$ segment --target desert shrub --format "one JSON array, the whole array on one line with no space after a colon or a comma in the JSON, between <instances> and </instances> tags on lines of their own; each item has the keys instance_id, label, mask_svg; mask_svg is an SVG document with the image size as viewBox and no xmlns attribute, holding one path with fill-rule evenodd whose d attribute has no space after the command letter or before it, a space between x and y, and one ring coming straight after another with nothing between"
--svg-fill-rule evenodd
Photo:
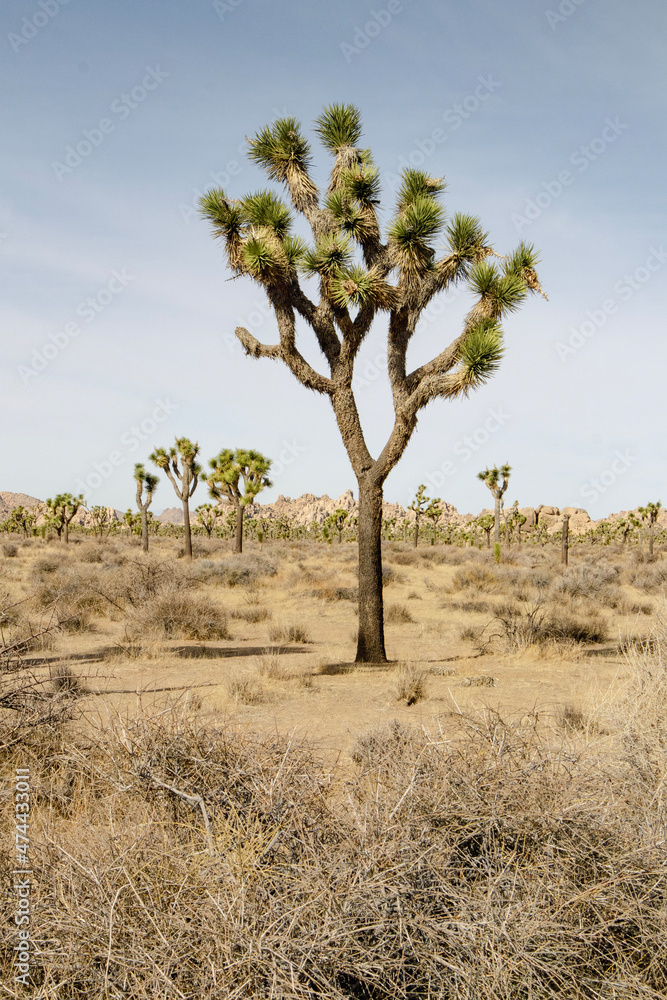
<instances>
[{"instance_id":1,"label":"desert shrub","mask_svg":"<svg viewBox=\"0 0 667 1000\"><path fill-rule=\"evenodd\" d=\"M413 590L408 593L407 598L409 600L420 600L422 599L422 595L418 592L414 590Z\"/></svg>"},{"instance_id":2,"label":"desert shrub","mask_svg":"<svg viewBox=\"0 0 667 1000\"><path fill-rule=\"evenodd\" d=\"M17 545L13 543L7 542L2 542L2 549L3 555L7 558L15 558L18 554L19 550Z\"/></svg>"},{"instance_id":3,"label":"desert shrub","mask_svg":"<svg viewBox=\"0 0 667 1000\"><path fill-rule=\"evenodd\" d=\"M496 573L480 565L473 565L459 568L454 574L451 587L455 590L462 590L466 589L481 590L487 592L494 592L498 590L498 578Z\"/></svg>"},{"instance_id":4,"label":"desert shrub","mask_svg":"<svg viewBox=\"0 0 667 1000\"><path fill-rule=\"evenodd\" d=\"M259 623L268 619L272 616L272 612L265 607L255 606L250 608L232 610L230 613L231 618L239 619L254 624Z\"/></svg>"},{"instance_id":5,"label":"desert shrub","mask_svg":"<svg viewBox=\"0 0 667 1000\"><path fill-rule=\"evenodd\" d=\"M48 729L13 746L4 741L3 767L29 766L36 789L34 821L48 826L49 839L35 838L32 851L40 872L40 934L60 945L33 957L31 972L34 996L232 996L237 1000L272 996L301 1000L317 997L361 1000L538 998L542 1000L646 1000L667 995L664 857L659 781L653 771L635 767L625 746L618 753L576 743L570 733L546 742L537 728L516 731L488 712L485 720L463 722L453 738L437 740L396 723L361 737L353 751L354 767L331 771L307 743L208 728L176 717L123 723L122 731L81 735ZM2 980L11 983L17 933L11 922L15 900L8 893L0 903L8 931L0 947ZM68 903L74 898L85 908L85 936Z\"/></svg>"},{"instance_id":6,"label":"desert shrub","mask_svg":"<svg viewBox=\"0 0 667 1000\"><path fill-rule=\"evenodd\" d=\"M655 593L660 591L667 583L667 563L655 563L644 566L641 570L631 573L631 581L634 587L648 593Z\"/></svg>"},{"instance_id":7,"label":"desert shrub","mask_svg":"<svg viewBox=\"0 0 667 1000\"><path fill-rule=\"evenodd\" d=\"M71 698L81 697L87 693L87 688L85 684L72 670L67 664L61 663L55 665L50 668L50 683L54 692Z\"/></svg>"},{"instance_id":8,"label":"desert shrub","mask_svg":"<svg viewBox=\"0 0 667 1000\"><path fill-rule=\"evenodd\" d=\"M204 559L197 562L192 570L193 578L202 582L223 584L232 587L240 585L247 585L264 577L277 575L277 568L275 563L260 556L241 555L233 556L218 560Z\"/></svg>"},{"instance_id":9,"label":"desert shrub","mask_svg":"<svg viewBox=\"0 0 667 1000\"><path fill-rule=\"evenodd\" d=\"M225 685L229 696L240 704L253 705L262 703L265 699L265 692L263 687L259 681L255 678L247 676L241 676L228 679Z\"/></svg>"},{"instance_id":10,"label":"desert shrub","mask_svg":"<svg viewBox=\"0 0 667 1000\"><path fill-rule=\"evenodd\" d=\"M281 624L270 629L269 633L269 637L272 642L293 643L311 643L309 632L305 626L298 624Z\"/></svg>"},{"instance_id":11,"label":"desert shrub","mask_svg":"<svg viewBox=\"0 0 667 1000\"><path fill-rule=\"evenodd\" d=\"M79 607L72 609L59 609L58 620L58 624L61 631L69 633L83 633L93 631L90 612L84 607Z\"/></svg>"},{"instance_id":12,"label":"desert shrub","mask_svg":"<svg viewBox=\"0 0 667 1000\"><path fill-rule=\"evenodd\" d=\"M210 599L190 591L174 590L161 593L147 599L133 610L126 623L126 634L129 639L150 635L167 639L194 639L205 640L230 638L226 612Z\"/></svg>"},{"instance_id":13,"label":"desert shrub","mask_svg":"<svg viewBox=\"0 0 667 1000\"><path fill-rule=\"evenodd\" d=\"M34 582L33 599L38 606L43 608L57 604L64 614L84 610L94 613L104 613L109 605L101 592L103 577L98 567L88 566L84 567L72 565L68 563L47 571L38 573Z\"/></svg>"},{"instance_id":14,"label":"desert shrub","mask_svg":"<svg viewBox=\"0 0 667 1000\"><path fill-rule=\"evenodd\" d=\"M405 566L413 566L419 563L420 559L418 550L412 549L404 550L391 551L390 556L392 562L398 565Z\"/></svg>"},{"instance_id":15,"label":"desert shrub","mask_svg":"<svg viewBox=\"0 0 667 1000\"><path fill-rule=\"evenodd\" d=\"M93 543L82 544L77 550L76 555L77 560L81 562L94 564L103 562L104 558L104 554L101 545Z\"/></svg>"},{"instance_id":16,"label":"desert shrub","mask_svg":"<svg viewBox=\"0 0 667 1000\"><path fill-rule=\"evenodd\" d=\"M344 600L353 601L358 601L358 588L354 587L323 585L312 590L311 595L330 602L336 602Z\"/></svg>"},{"instance_id":17,"label":"desert shrub","mask_svg":"<svg viewBox=\"0 0 667 1000\"><path fill-rule=\"evenodd\" d=\"M601 598L610 591L609 584L617 581L619 575L617 569L602 559L599 563L576 566L567 568L560 579L554 580L549 594L554 597L565 596L572 598Z\"/></svg>"},{"instance_id":18,"label":"desert shrub","mask_svg":"<svg viewBox=\"0 0 667 1000\"><path fill-rule=\"evenodd\" d=\"M440 606L444 608L450 608L470 613L487 613L491 610L493 606L490 602L481 600L465 600L457 602L442 602Z\"/></svg>"},{"instance_id":19,"label":"desert shrub","mask_svg":"<svg viewBox=\"0 0 667 1000\"><path fill-rule=\"evenodd\" d=\"M426 697L427 675L423 670L407 664L402 664L397 668L396 699L400 701L405 701L409 707Z\"/></svg>"},{"instance_id":20,"label":"desert shrub","mask_svg":"<svg viewBox=\"0 0 667 1000\"><path fill-rule=\"evenodd\" d=\"M415 620L409 610L404 604L396 603L386 605L384 619L387 624L403 624L414 623Z\"/></svg>"},{"instance_id":21,"label":"desert shrub","mask_svg":"<svg viewBox=\"0 0 667 1000\"><path fill-rule=\"evenodd\" d=\"M507 651L514 652L538 644L556 641L583 643L599 643L607 640L607 632L605 624L601 619L591 616L583 620L559 613L554 610L549 611L539 604L531 607L524 607L509 604L498 607L494 624L500 631L496 633L492 631L492 637L497 633L503 640Z\"/></svg>"}]
</instances>

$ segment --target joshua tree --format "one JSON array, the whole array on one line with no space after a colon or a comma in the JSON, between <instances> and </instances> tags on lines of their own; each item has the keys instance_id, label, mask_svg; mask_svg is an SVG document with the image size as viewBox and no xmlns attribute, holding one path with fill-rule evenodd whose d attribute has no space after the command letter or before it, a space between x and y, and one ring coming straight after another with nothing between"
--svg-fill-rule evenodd
<instances>
[{"instance_id":1,"label":"joshua tree","mask_svg":"<svg viewBox=\"0 0 667 1000\"><path fill-rule=\"evenodd\" d=\"M478 478L486 484L494 497L495 502L494 527L494 543L500 543L500 515L502 504L502 498L508 487L511 468L507 463L499 469L495 467L489 471L488 467L485 471L478 473ZM498 481L502 476L502 482Z\"/></svg>"},{"instance_id":2,"label":"joshua tree","mask_svg":"<svg viewBox=\"0 0 667 1000\"><path fill-rule=\"evenodd\" d=\"M22 505L19 505L13 509L8 517L3 523L2 528L8 532L23 532L26 538L30 535L34 526L36 519L36 514Z\"/></svg>"},{"instance_id":3,"label":"joshua tree","mask_svg":"<svg viewBox=\"0 0 667 1000\"><path fill-rule=\"evenodd\" d=\"M521 527L526 523L527 519L525 515L518 509L518 501L515 501L510 509L510 513L506 515L505 520L506 527L508 534L508 540L512 540L516 529L518 543L521 544Z\"/></svg>"},{"instance_id":4,"label":"joshua tree","mask_svg":"<svg viewBox=\"0 0 667 1000\"><path fill-rule=\"evenodd\" d=\"M89 509L93 525L93 535L99 531L100 538L102 539L105 527L109 528L111 519L110 515L109 508L97 505Z\"/></svg>"},{"instance_id":5,"label":"joshua tree","mask_svg":"<svg viewBox=\"0 0 667 1000\"><path fill-rule=\"evenodd\" d=\"M187 558L192 559L191 530L189 508L189 501L197 486L202 469L196 460L199 450L199 445L186 438L176 438L176 444L168 452L163 448L157 448L150 456L150 460L165 471L178 497L182 501L184 517L185 539L185 551Z\"/></svg>"},{"instance_id":6,"label":"joshua tree","mask_svg":"<svg viewBox=\"0 0 667 1000\"><path fill-rule=\"evenodd\" d=\"M69 526L80 507L84 504L84 499L82 494L75 496L69 493L65 493L46 500L47 514L47 522L56 532L59 540L64 533L64 541L68 544L69 536Z\"/></svg>"},{"instance_id":7,"label":"joshua tree","mask_svg":"<svg viewBox=\"0 0 667 1000\"><path fill-rule=\"evenodd\" d=\"M642 519L643 524L648 522L649 528L649 556L653 557L654 551L654 540L655 526L659 512L662 506L661 501L650 502L644 507L638 507L638 512Z\"/></svg>"},{"instance_id":8,"label":"joshua tree","mask_svg":"<svg viewBox=\"0 0 667 1000\"><path fill-rule=\"evenodd\" d=\"M195 511L198 523L203 527L207 534L207 537L210 539L217 520L222 515L222 510L214 505L207 503L198 506Z\"/></svg>"},{"instance_id":9,"label":"joshua tree","mask_svg":"<svg viewBox=\"0 0 667 1000\"><path fill-rule=\"evenodd\" d=\"M328 516L326 523L337 531L338 537L338 544L342 543L342 535L345 524L349 516L348 510L342 509L336 509L332 514Z\"/></svg>"},{"instance_id":10,"label":"joshua tree","mask_svg":"<svg viewBox=\"0 0 667 1000\"><path fill-rule=\"evenodd\" d=\"M296 119L280 119L249 140L251 158L263 167L270 179L283 184L295 209L311 228L311 245L291 234L292 212L274 192L267 190L235 200L218 187L201 198L202 214L212 223L214 234L222 238L231 272L251 278L262 288L276 317L280 341L272 345L259 342L246 328L238 327L235 334L249 356L281 360L304 386L329 397L359 488L359 623L356 661L386 661L383 624L381 541L383 484L407 447L421 411L432 399L461 397L480 386L497 370L503 351L500 318L520 305L529 291L539 291L535 250L523 243L498 265L485 260L494 252L477 218L456 214L447 225L439 199L444 183L414 169L404 170L394 217L382 235L378 215L380 179L369 150L359 146L362 132L359 112L351 105L331 105L316 121L316 132L334 159L328 189L322 198L310 174L311 150ZM394 409L393 427L381 453L373 457L367 446L353 390L354 365L367 335L380 312L388 313L387 364ZM424 311L435 296L458 284L466 284L475 299L455 339L434 358L410 372L406 363L407 350ZM299 351L296 341L297 316L311 328L329 372L322 374ZM300 283L299 272L316 279L320 294L312 300ZM444 236L444 254L435 256L439 236Z\"/></svg>"},{"instance_id":11,"label":"joshua tree","mask_svg":"<svg viewBox=\"0 0 667 1000\"><path fill-rule=\"evenodd\" d=\"M136 463L134 469L134 477L136 481L136 503L141 515L141 531L143 551L148 552L149 547L148 532L148 508L150 507L154 494L159 482L159 477L147 472L142 463ZM144 487L146 490L145 500L143 497Z\"/></svg>"},{"instance_id":12,"label":"joshua tree","mask_svg":"<svg viewBox=\"0 0 667 1000\"><path fill-rule=\"evenodd\" d=\"M490 541L491 532L494 526L495 519L493 514L486 514L484 515L480 515L476 520L476 525L485 533L487 548L491 548L491 539Z\"/></svg>"},{"instance_id":13,"label":"joshua tree","mask_svg":"<svg viewBox=\"0 0 667 1000\"><path fill-rule=\"evenodd\" d=\"M243 517L245 507L252 503L259 492L264 488L272 485L267 475L272 461L254 450L238 449L234 451L226 448L210 461L211 470L206 479L211 497L220 504L226 502L232 505L235 512L235 537L234 552L241 553L243 544Z\"/></svg>"},{"instance_id":14,"label":"joshua tree","mask_svg":"<svg viewBox=\"0 0 667 1000\"><path fill-rule=\"evenodd\" d=\"M435 538L435 529L437 521L442 515L442 510L439 506L441 501L440 498L430 499L425 493L426 488L424 484L420 484L414 499L407 509L414 511L415 516L414 539L414 546L417 547L418 541L419 528L422 517L427 517L433 519L434 523L433 528L433 543Z\"/></svg>"}]
</instances>

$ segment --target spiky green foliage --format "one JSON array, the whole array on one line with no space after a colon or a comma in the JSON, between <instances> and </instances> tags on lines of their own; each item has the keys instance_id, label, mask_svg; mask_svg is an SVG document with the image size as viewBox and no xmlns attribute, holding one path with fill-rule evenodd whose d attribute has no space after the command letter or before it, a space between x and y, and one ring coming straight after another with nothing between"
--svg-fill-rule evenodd
<instances>
[{"instance_id":1,"label":"spiky green foliage","mask_svg":"<svg viewBox=\"0 0 667 1000\"><path fill-rule=\"evenodd\" d=\"M397 212L402 213L419 198L424 197L434 199L447 187L443 178L432 178L424 172L409 168L401 172L401 185L398 192L397 201Z\"/></svg>"},{"instance_id":2,"label":"spiky green foliage","mask_svg":"<svg viewBox=\"0 0 667 1000\"><path fill-rule=\"evenodd\" d=\"M256 450L250 449L223 449L217 456L211 459L209 463L211 470L206 479L211 497L219 503L226 500L235 505L245 506L254 501L255 496L263 489L272 485L268 475L272 462Z\"/></svg>"},{"instance_id":3,"label":"spiky green foliage","mask_svg":"<svg viewBox=\"0 0 667 1000\"><path fill-rule=\"evenodd\" d=\"M251 237L243 243L241 251L241 258L244 268L251 276L264 281L284 275L288 267L288 261L283 244L276 238L268 235Z\"/></svg>"},{"instance_id":4,"label":"spiky green foliage","mask_svg":"<svg viewBox=\"0 0 667 1000\"><path fill-rule=\"evenodd\" d=\"M212 224L214 235L230 241L239 240L246 222L246 216L240 204L227 198L222 187L209 190L200 200L200 208L202 213Z\"/></svg>"},{"instance_id":5,"label":"spiky green foliage","mask_svg":"<svg viewBox=\"0 0 667 1000\"><path fill-rule=\"evenodd\" d=\"M349 267L352 262L352 246L348 238L336 233L324 236L317 244L314 249L309 248L303 255L302 266L305 273L313 275L317 274L328 277L332 277L342 270Z\"/></svg>"},{"instance_id":6,"label":"spiky green foliage","mask_svg":"<svg viewBox=\"0 0 667 1000\"><path fill-rule=\"evenodd\" d=\"M307 245L303 239L299 237L287 237L283 242L282 246L287 264L290 269L295 269L299 267L304 256L307 250Z\"/></svg>"},{"instance_id":7,"label":"spiky green foliage","mask_svg":"<svg viewBox=\"0 0 667 1000\"><path fill-rule=\"evenodd\" d=\"M444 213L442 207L431 198L422 195L415 198L400 215L395 218L389 229L389 244L393 259L401 271L407 274L429 268L435 254L435 250L431 243L443 224Z\"/></svg>"},{"instance_id":8,"label":"spiky green foliage","mask_svg":"<svg viewBox=\"0 0 667 1000\"><path fill-rule=\"evenodd\" d=\"M356 147L361 137L362 131L360 112L354 105L334 104L325 107L323 113L315 120L315 129L326 148L335 153L344 147Z\"/></svg>"},{"instance_id":9,"label":"spiky green foliage","mask_svg":"<svg viewBox=\"0 0 667 1000\"><path fill-rule=\"evenodd\" d=\"M372 302L378 309L391 309L396 301L396 290L383 279L376 269L365 269L359 266L354 265L344 269L339 270L331 280L330 285L330 293L333 301L340 307L359 306Z\"/></svg>"},{"instance_id":10,"label":"spiky green foliage","mask_svg":"<svg viewBox=\"0 0 667 1000\"><path fill-rule=\"evenodd\" d=\"M281 240L288 236L292 225L292 217L289 208L271 191L265 190L252 195L245 196L240 204L248 222L255 226L265 227L271 230Z\"/></svg>"},{"instance_id":11,"label":"spiky green foliage","mask_svg":"<svg viewBox=\"0 0 667 1000\"><path fill-rule=\"evenodd\" d=\"M378 205L381 186L378 168L362 164L360 166L342 171L340 177L340 184L345 194L350 200L359 202L360 205Z\"/></svg>"},{"instance_id":12,"label":"spiky green foliage","mask_svg":"<svg viewBox=\"0 0 667 1000\"><path fill-rule=\"evenodd\" d=\"M141 489L145 487L148 494L154 493L159 483L159 477L147 471L142 463L136 463L134 469L134 477L139 487L138 492L141 493Z\"/></svg>"},{"instance_id":13,"label":"spiky green foliage","mask_svg":"<svg viewBox=\"0 0 667 1000\"><path fill-rule=\"evenodd\" d=\"M488 245L489 236L482 228L480 221L474 216L467 214L457 213L446 228L446 234L452 254L459 258L463 262L473 262L479 259L481 255L490 252Z\"/></svg>"},{"instance_id":14,"label":"spiky green foliage","mask_svg":"<svg viewBox=\"0 0 667 1000\"><path fill-rule=\"evenodd\" d=\"M300 123L294 118L282 118L257 133L255 137L249 140L250 150L250 158L263 166L271 179L283 182L289 179L290 172L296 169L307 173L311 159L310 146L301 132Z\"/></svg>"},{"instance_id":15,"label":"spiky green foliage","mask_svg":"<svg viewBox=\"0 0 667 1000\"><path fill-rule=\"evenodd\" d=\"M459 391L465 394L487 381L498 370L504 350L502 331L497 321L487 319L482 321L471 329L459 348L459 370L456 374L459 385Z\"/></svg>"}]
</instances>

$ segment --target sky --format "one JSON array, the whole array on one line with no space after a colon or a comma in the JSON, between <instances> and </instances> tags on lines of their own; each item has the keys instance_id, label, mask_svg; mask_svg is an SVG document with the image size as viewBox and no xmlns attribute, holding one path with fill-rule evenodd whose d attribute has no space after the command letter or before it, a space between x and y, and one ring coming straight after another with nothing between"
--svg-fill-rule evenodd
<instances>
[{"instance_id":1,"label":"sky","mask_svg":"<svg viewBox=\"0 0 667 1000\"><path fill-rule=\"evenodd\" d=\"M593 518L667 497L665 414L667 351L663 317L667 270L666 192L667 7L658 0L380 0L310 0L146 0L111 4L98 0L9 0L0 13L3 142L0 151L0 320L4 359L0 379L3 462L0 489L44 498L59 492L84 492L87 502L125 509L134 503L133 465L182 435L198 442L204 464L223 448L254 447L273 460L273 486L258 498L264 502L305 492L335 497L357 486L327 399L307 391L279 363L246 357L233 334L239 324L267 343L278 339L262 290L246 278L230 280L221 248L195 208L202 192L221 185L232 198L270 185L246 155L246 139L278 117L297 117L312 142L317 183L325 185L330 161L311 125L328 103L352 103L361 110L365 138L383 177L382 222L391 220L399 171L409 164L446 179L445 209L479 216L499 255L524 239L540 253L539 276L549 301L534 296L504 321L506 352L497 375L467 400L433 402L422 412L409 448L386 482L385 498L407 505L420 485L465 513L489 506L490 496L475 474L490 465L512 465L507 502L583 507ZM379 454L391 429L393 417L384 361L386 318L379 316L359 358L355 387L370 449ZM463 287L434 301L418 327L408 358L412 368L438 353L458 334L471 298ZM157 511L179 504L170 484L163 478L153 503ZM305 327L298 334L303 353L324 372L323 361ZM209 500L201 485L193 503Z\"/></svg>"}]
</instances>

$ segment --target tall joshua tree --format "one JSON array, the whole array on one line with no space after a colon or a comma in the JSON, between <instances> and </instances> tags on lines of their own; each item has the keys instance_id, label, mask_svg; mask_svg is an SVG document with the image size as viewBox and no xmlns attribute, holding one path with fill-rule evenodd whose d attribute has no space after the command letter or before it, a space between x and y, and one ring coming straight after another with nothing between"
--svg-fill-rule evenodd
<instances>
[{"instance_id":1,"label":"tall joshua tree","mask_svg":"<svg viewBox=\"0 0 667 1000\"><path fill-rule=\"evenodd\" d=\"M148 552L149 546L148 523L148 509L151 505L154 493L159 483L159 477L147 472L142 463L136 463L134 469L134 477L136 481L136 503L141 515L141 525L142 547L144 552ZM146 491L145 500L143 495L144 487Z\"/></svg>"},{"instance_id":2,"label":"tall joshua tree","mask_svg":"<svg viewBox=\"0 0 667 1000\"><path fill-rule=\"evenodd\" d=\"M380 179L369 150L360 147L362 130L359 112L351 105L331 105L316 120L315 130L334 159L328 189L322 197L310 175L311 150L296 119L279 119L249 140L251 158L263 167L270 179L284 185L293 207L311 228L311 244L291 234L292 211L273 191L266 190L234 200L218 187L201 198L202 214L212 223L214 234L222 238L231 272L251 278L262 288L276 317L279 343L263 344L242 326L234 332L249 356L281 360L304 386L329 397L359 488L359 621L357 661L385 661L381 559L382 493L386 478L403 453L416 426L419 412L434 398L459 398L481 385L498 369L503 351L500 319L519 306L529 292L540 291L533 248L523 243L498 265L486 260L494 252L477 218L456 214L447 225L439 199L445 183L413 169L404 170L394 216L383 236L378 217ZM352 387L355 361L376 317L387 313L387 361L394 408L393 426L381 454L372 456L367 445ZM459 332L432 360L408 372L405 356L422 314L435 295L464 282L474 295L474 303ZM321 374L299 351L296 341L297 316L310 326L328 370ZM311 299L301 285L300 273L317 280L319 293ZM436 240L444 235L443 255L436 256Z\"/></svg>"},{"instance_id":3,"label":"tall joshua tree","mask_svg":"<svg viewBox=\"0 0 667 1000\"><path fill-rule=\"evenodd\" d=\"M507 463L500 468L495 467L489 471L488 467L485 471L478 473L478 479L484 482L491 492L494 498L495 503L494 524L494 542L500 543L500 515L502 503L502 498L508 487L511 468Z\"/></svg>"},{"instance_id":4,"label":"tall joshua tree","mask_svg":"<svg viewBox=\"0 0 667 1000\"><path fill-rule=\"evenodd\" d=\"M188 559L192 558L191 530L189 508L189 501L195 491L202 468L196 460L199 450L199 445L184 437L177 438L174 446L168 452L163 448L156 448L149 459L165 472L183 506L185 535L185 552Z\"/></svg>"},{"instance_id":5,"label":"tall joshua tree","mask_svg":"<svg viewBox=\"0 0 667 1000\"><path fill-rule=\"evenodd\" d=\"M238 449L234 451L225 448L214 458L210 460L211 471L206 478L211 497L219 503L227 502L235 509L235 537L234 552L241 553L243 544L243 516L245 507L252 503L261 490L272 485L267 475L272 461L254 450Z\"/></svg>"},{"instance_id":6,"label":"tall joshua tree","mask_svg":"<svg viewBox=\"0 0 667 1000\"><path fill-rule=\"evenodd\" d=\"M69 526L79 509L85 502L82 494L75 496L70 493L62 493L46 500L47 516L47 521L55 530L59 539L64 535L65 544L69 542Z\"/></svg>"}]
</instances>

